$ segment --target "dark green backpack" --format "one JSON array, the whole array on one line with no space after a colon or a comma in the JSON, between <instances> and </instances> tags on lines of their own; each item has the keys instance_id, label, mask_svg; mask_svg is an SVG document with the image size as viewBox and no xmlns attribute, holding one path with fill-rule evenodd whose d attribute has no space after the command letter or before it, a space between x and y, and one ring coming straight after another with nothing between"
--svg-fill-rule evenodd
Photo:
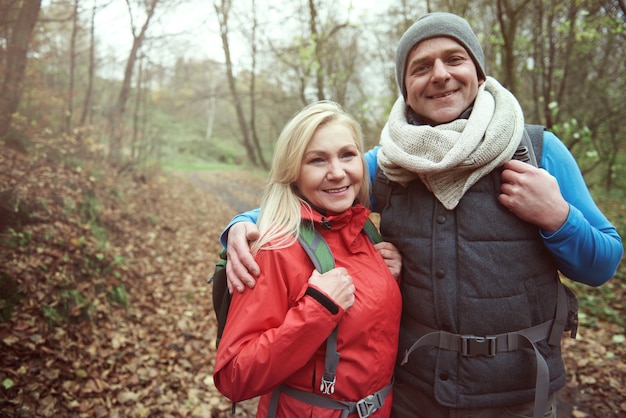
<instances>
[{"instance_id":1,"label":"dark green backpack","mask_svg":"<svg viewBox=\"0 0 626 418\"><path fill-rule=\"evenodd\" d=\"M232 296L229 292L227 287L226 266L227 260L226 249L222 249L212 277L208 279L208 283L212 283L212 294L213 306L217 321L217 333L216 346L219 345L224 329ZM300 227L300 235L298 240L318 271L323 273L334 268L334 258L326 242L319 232L309 223L302 223ZM363 231L373 243L381 242L382 238L373 223L368 219L363 228Z\"/></svg>"}]
</instances>

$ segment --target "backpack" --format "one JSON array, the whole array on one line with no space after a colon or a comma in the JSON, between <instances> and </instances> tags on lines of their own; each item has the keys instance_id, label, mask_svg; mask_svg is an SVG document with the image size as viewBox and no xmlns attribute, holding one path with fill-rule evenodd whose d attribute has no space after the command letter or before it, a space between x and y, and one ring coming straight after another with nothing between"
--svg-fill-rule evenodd
<instances>
[{"instance_id":1,"label":"backpack","mask_svg":"<svg viewBox=\"0 0 626 418\"><path fill-rule=\"evenodd\" d=\"M229 308L232 296L229 291L227 285L226 266L227 260L226 249L223 247L219 254L219 259L216 264L213 276L209 278L207 282L212 284L212 296L213 306L217 322L217 330L216 349L219 344L225 327ZM309 223L303 222L300 226L300 234L298 240L318 271L323 273L334 268L334 258L325 240L317 230ZM372 243L377 243L383 241L377 229L370 219L367 220L362 230L368 237Z\"/></svg>"},{"instance_id":2,"label":"backpack","mask_svg":"<svg viewBox=\"0 0 626 418\"><path fill-rule=\"evenodd\" d=\"M525 162L534 166L539 167L543 149L543 135L545 127L541 125L525 125L525 129L522 138L521 142L514 154L512 158ZM564 331L570 331L570 338L575 338L577 333L578 323L578 300L576 294L559 279L559 285L564 291L565 296L560 292L561 301L557 305L556 321ZM558 331L559 327L555 327L550 336L549 343L556 346L560 340L561 335Z\"/></svg>"}]
</instances>

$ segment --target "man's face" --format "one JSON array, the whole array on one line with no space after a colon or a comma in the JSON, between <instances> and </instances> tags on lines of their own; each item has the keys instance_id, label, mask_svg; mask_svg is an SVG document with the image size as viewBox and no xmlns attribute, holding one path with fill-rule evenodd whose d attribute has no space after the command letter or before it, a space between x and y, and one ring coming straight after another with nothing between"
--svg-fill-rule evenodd
<instances>
[{"instance_id":1,"label":"man's face","mask_svg":"<svg viewBox=\"0 0 626 418\"><path fill-rule=\"evenodd\" d=\"M464 47L454 40L446 37L438 37L421 41L408 56L405 77L405 84L407 91L407 104L420 116L433 125L449 122L455 119L465 111L472 103L476 97L478 88L485 80L478 80L477 69L471 57Z\"/></svg>"}]
</instances>

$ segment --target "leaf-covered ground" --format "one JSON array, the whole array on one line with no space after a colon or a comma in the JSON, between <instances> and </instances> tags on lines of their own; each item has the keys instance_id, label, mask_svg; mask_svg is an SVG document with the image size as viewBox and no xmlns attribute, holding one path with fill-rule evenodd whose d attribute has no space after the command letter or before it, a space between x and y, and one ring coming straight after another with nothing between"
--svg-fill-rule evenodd
<instances>
[{"instance_id":1,"label":"leaf-covered ground","mask_svg":"<svg viewBox=\"0 0 626 418\"><path fill-rule=\"evenodd\" d=\"M0 151L0 320L0 417L228 417L231 404L216 391L211 376L215 352L215 320L212 312L211 289L205 280L212 272L219 248L218 234L234 213L256 206L263 179L260 174L241 170L173 175L155 171L127 172L121 175L100 162L100 149L87 143L77 143L67 138L57 142L49 140L27 156L4 147ZM563 339L568 373L568 384L560 395L560 417L615 417L626 414L626 352L623 339L624 329L597 321L596 326L580 328L578 341ZM237 416L254 416L254 400L237 406Z\"/></svg>"}]
</instances>

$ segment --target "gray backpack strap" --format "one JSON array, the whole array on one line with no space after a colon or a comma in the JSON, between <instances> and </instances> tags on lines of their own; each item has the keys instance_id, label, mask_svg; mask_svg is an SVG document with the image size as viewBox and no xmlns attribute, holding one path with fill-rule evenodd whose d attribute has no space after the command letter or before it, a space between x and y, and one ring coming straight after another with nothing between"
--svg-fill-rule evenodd
<instances>
[{"instance_id":1,"label":"gray backpack strap","mask_svg":"<svg viewBox=\"0 0 626 418\"><path fill-rule=\"evenodd\" d=\"M381 168L377 165L375 179L371 191L375 198L375 212L381 213L389 201L392 190L394 186L394 183L386 177Z\"/></svg>"},{"instance_id":2,"label":"gray backpack strap","mask_svg":"<svg viewBox=\"0 0 626 418\"><path fill-rule=\"evenodd\" d=\"M528 133L526 129L523 132L521 141L512 158L529 164L535 167L539 167L531 141Z\"/></svg>"},{"instance_id":3,"label":"gray backpack strap","mask_svg":"<svg viewBox=\"0 0 626 418\"><path fill-rule=\"evenodd\" d=\"M540 167L541 163L543 147L543 138L545 127L542 125L526 124L520 145L515 153L513 158L526 162L536 167Z\"/></svg>"},{"instance_id":4,"label":"gray backpack strap","mask_svg":"<svg viewBox=\"0 0 626 418\"><path fill-rule=\"evenodd\" d=\"M278 399L281 392L302 402L312 405L332 410L342 410L341 418L346 418L351 414L357 413L360 418L366 418L372 415L385 404L385 400L393 386L393 380L388 385L369 395L357 401L343 401L316 394L312 392L305 391L293 388L284 384L279 385L273 392L268 411L268 418L276 418Z\"/></svg>"}]
</instances>

